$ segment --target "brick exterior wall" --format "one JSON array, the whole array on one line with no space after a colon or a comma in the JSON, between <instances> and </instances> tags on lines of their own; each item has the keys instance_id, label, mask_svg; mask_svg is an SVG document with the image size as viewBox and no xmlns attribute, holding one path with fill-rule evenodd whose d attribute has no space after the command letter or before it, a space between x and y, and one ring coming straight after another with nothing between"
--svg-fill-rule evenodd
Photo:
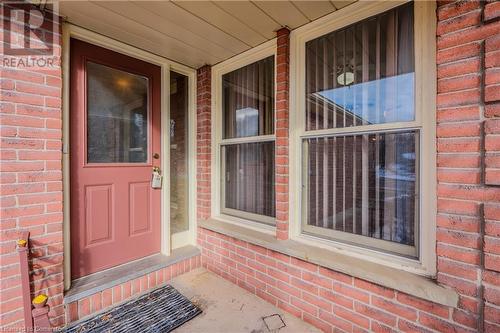
<instances>
[{"instance_id":1,"label":"brick exterior wall","mask_svg":"<svg viewBox=\"0 0 500 333\"><path fill-rule=\"evenodd\" d=\"M289 36L290 32L287 28L283 28L277 31L276 78L276 91L275 132L276 137L275 150L276 154L275 163L275 182L276 204L276 237L283 240L288 238L289 196L289 98L289 57L290 45Z\"/></svg>"},{"instance_id":2,"label":"brick exterior wall","mask_svg":"<svg viewBox=\"0 0 500 333\"><path fill-rule=\"evenodd\" d=\"M438 174L438 205L437 226L438 282L456 289L460 295L460 309L454 309L452 319L459 323L470 323L471 327L477 329L475 322L481 314L480 306L484 301L484 329L488 332L500 332L500 206L499 155L500 129L499 125L500 57L500 11L499 2L460 1L439 3L438 11L437 48L438 92L437 98Z\"/></svg>"},{"instance_id":3,"label":"brick exterior wall","mask_svg":"<svg viewBox=\"0 0 500 333\"><path fill-rule=\"evenodd\" d=\"M197 70L197 218L203 220L209 218L211 214L211 70L210 66L205 66Z\"/></svg>"},{"instance_id":4,"label":"brick exterior wall","mask_svg":"<svg viewBox=\"0 0 500 333\"><path fill-rule=\"evenodd\" d=\"M0 169L1 189L0 290L0 327L4 329L22 326L23 316L20 283L20 274L15 241L19 238L21 230L29 230L32 252L31 268L32 291L36 294L44 293L49 295L50 317L53 324L58 325L64 322L63 297L63 252L62 161L62 123L61 100L62 84L60 62L61 48L60 29L53 33L46 29L42 39L53 36L55 64L54 68L29 68L21 66L16 68L3 61L9 57L2 53L0 84L1 92L1 158ZM11 21L11 30L15 42L22 46L24 28L17 18ZM3 43L7 31L7 25L2 17L1 39ZM46 19L44 27L50 26L50 21Z\"/></svg>"},{"instance_id":5,"label":"brick exterior wall","mask_svg":"<svg viewBox=\"0 0 500 333\"><path fill-rule=\"evenodd\" d=\"M437 18L437 66L438 76L437 107L437 161L438 195L437 230L437 283L456 290L459 295L459 305L453 308L436 304L315 265L233 238L202 228L198 228L198 243L202 250L202 265L226 279L327 332L390 332L394 331L413 332L500 332L500 189L499 185L500 99L499 2L473 1L438 1ZM283 29L278 31L277 69L276 150L277 239L286 239L288 234L288 92L288 56L282 52L289 52L288 31Z\"/></svg>"},{"instance_id":6,"label":"brick exterior wall","mask_svg":"<svg viewBox=\"0 0 500 333\"><path fill-rule=\"evenodd\" d=\"M500 37L499 2L477 1L438 1L437 57L438 83L437 103L438 167L437 264L437 281L456 290L460 296L458 308L451 308L432 303L198 227L198 243L202 250L201 265L327 332L338 331L476 332L483 328L487 332L500 332L500 95ZM1 152L0 327L4 329L23 325L19 270L15 245L20 230L29 230L31 234L32 260L32 288L35 294L44 293L49 295L50 315L53 325L63 325L66 319L77 319L108 304L113 304L144 290L146 279L137 289L137 282L133 281L70 305L66 311L63 302L62 130L61 94L62 76L60 67L42 70L5 67L2 61L1 84ZM283 29L278 32L277 68L276 149L277 238L286 240L288 233L288 31ZM198 69L197 96L197 200L198 220L208 219L211 213L211 143L211 73L209 65ZM199 266L199 261L156 272L147 278L147 288L168 280L170 274ZM60 30L55 35L55 54L58 59L61 53ZM16 31L23 31L22 27L14 25Z\"/></svg>"},{"instance_id":7,"label":"brick exterior wall","mask_svg":"<svg viewBox=\"0 0 500 333\"><path fill-rule=\"evenodd\" d=\"M107 308L124 302L129 299L137 296L157 287L167 284L175 277L188 272L194 269L201 267L201 257L198 255L164 268L150 273L141 277L115 286L65 305L66 323L70 323L82 319Z\"/></svg>"}]
</instances>

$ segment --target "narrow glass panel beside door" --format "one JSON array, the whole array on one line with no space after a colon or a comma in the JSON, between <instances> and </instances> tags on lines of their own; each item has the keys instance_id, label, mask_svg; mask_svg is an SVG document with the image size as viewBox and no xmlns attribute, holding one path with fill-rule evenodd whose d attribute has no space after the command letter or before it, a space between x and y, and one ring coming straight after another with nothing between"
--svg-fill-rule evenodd
<instances>
[{"instance_id":1,"label":"narrow glass panel beside door","mask_svg":"<svg viewBox=\"0 0 500 333\"><path fill-rule=\"evenodd\" d=\"M170 173L170 213L171 233L173 234L189 230L188 198L189 194L188 189L188 77L175 72L170 72Z\"/></svg>"}]
</instances>

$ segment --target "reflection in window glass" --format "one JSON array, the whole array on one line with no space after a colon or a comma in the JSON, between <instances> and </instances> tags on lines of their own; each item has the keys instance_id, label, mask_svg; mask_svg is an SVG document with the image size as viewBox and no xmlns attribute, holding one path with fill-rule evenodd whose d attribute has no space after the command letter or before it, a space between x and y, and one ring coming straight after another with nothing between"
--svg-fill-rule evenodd
<instances>
[{"instance_id":1,"label":"reflection in window glass","mask_svg":"<svg viewBox=\"0 0 500 333\"><path fill-rule=\"evenodd\" d=\"M144 77L102 65L87 61L87 163L115 163L119 162L130 163L139 163L148 161L148 79Z\"/></svg>"},{"instance_id":2,"label":"reflection in window glass","mask_svg":"<svg viewBox=\"0 0 500 333\"><path fill-rule=\"evenodd\" d=\"M240 109L236 110L236 137L258 136L258 115L259 111L257 109L246 107L248 108Z\"/></svg>"},{"instance_id":3,"label":"reflection in window glass","mask_svg":"<svg viewBox=\"0 0 500 333\"><path fill-rule=\"evenodd\" d=\"M414 100L414 78L413 4L411 3L309 41L306 45L306 130L313 130L357 126L383 123L411 121L415 119Z\"/></svg>"},{"instance_id":4,"label":"reflection in window glass","mask_svg":"<svg viewBox=\"0 0 500 333\"><path fill-rule=\"evenodd\" d=\"M188 77L184 75L171 71L170 74L170 212L171 234L189 230L188 207L188 144Z\"/></svg>"},{"instance_id":5,"label":"reflection in window glass","mask_svg":"<svg viewBox=\"0 0 500 333\"><path fill-rule=\"evenodd\" d=\"M274 128L274 56L269 57L226 74L222 75L222 85L223 93L222 102L224 131L223 135L223 139L273 134Z\"/></svg>"}]
</instances>

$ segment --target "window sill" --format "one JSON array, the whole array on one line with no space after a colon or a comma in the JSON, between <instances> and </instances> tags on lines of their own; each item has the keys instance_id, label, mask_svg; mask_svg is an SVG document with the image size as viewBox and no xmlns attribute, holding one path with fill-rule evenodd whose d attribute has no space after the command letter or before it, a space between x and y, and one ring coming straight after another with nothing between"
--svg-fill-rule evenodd
<instances>
[{"instance_id":1,"label":"window sill","mask_svg":"<svg viewBox=\"0 0 500 333\"><path fill-rule=\"evenodd\" d=\"M235 225L242 228L246 230L247 229L263 233L274 236L276 232L276 228L274 224L271 224L259 222L253 220L226 214L221 214L216 216L212 217L212 220L227 224Z\"/></svg>"},{"instance_id":2,"label":"window sill","mask_svg":"<svg viewBox=\"0 0 500 333\"><path fill-rule=\"evenodd\" d=\"M423 276L379 264L359 258L333 252L326 249L306 244L293 240L278 240L272 235L233 224L213 219L203 221L199 221L197 226L216 232L248 242L293 257L361 279L392 289L432 302L447 306L456 307L458 303L458 295L454 290L438 285L435 281Z\"/></svg>"}]
</instances>

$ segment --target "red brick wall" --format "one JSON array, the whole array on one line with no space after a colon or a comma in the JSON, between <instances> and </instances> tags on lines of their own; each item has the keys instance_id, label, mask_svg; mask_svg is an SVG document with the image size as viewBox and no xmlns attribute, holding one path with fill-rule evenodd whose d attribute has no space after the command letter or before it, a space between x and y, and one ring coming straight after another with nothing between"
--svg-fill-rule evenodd
<instances>
[{"instance_id":1,"label":"red brick wall","mask_svg":"<svg viewBox=\"0 0 500 333\"><path fill-rule=\"evenodd\" d=\"M500 23L498 2L461 1L440 1L437 13L438 25L437 47L438 89L437 101L438 153L438 206L437 225L438 282L453 288L460 294L459 308L453 309L434 304L372 284L200 228L198 240L203 252L203 265L282 308L327 331L337 328L346 331L390 330L411 331L473 332L479 329L482 303L484 303L484 325L487 332L500 332L500 201L499 172L500 166L499 39ZM50 296L51 316L54 324L64 323L62 258L61 83L61 67L47 70L5 68L2 61L1 85L1 152L0 327L20 326L22 318L19 272L14 244L21 230L29 230L32 236L33 260L33 286L36 293L43 292ZM277 139L277 203L282 204L277 210L277 237L286 239L288 227L288 160L288 98L287 94L288 52L288 33L282 29L278 34L276 135ZM210 217L211 133L211 75L209 66L198 70L197 150L198 219ZM61 55L60 39L56 37L55 56Z\"/></svg>"},{"instance_id":2,"label":"red brick wall","mask_svg":"<svg viewBox=\"0 0 500 333\"><path fill-rule=\"evenodd\" d=\"M500 331L500 194L499 167L500 133L498 108L500 85L500 20L499 3L473 1L439 2L437 39L438 91L437 99L438 171L438 203L437 228L438 282L455 288L460 294L460 310L453 310L453 319L473 322L480 313L478 308L484 300L485 331ZM484 264L485 270L480 269Z\"/></svg>"},{"instance_id":3,"label":"red brick wall","mask_svg":"<svg viewBox=\"0 0 500 333\"><path fill-rule=\"evenodd\" d=\"M198 219L207 219L211 213L211 66L205 66L197 70L197 215Z\"/></svg>"},{"instance_id":4,"label":"red brick wall","mask_svg":"<svg viewBox=\"0 0 500 333\"><path fill-rule=\"evenodd\" d=\"M3 61L8 57L2 52L0 85L1 89L1 161L0 165L1 177L0 189L1 194L0 285L0 328L21 326L23 318L20 285L20 275L15 244L21 230L29 230L31 235L32 261L32 288L37 293L48 293L51 310L50 316L54 324L62 324L64 316L62 302L63 297L62 172L61 158L62 136L61 91L62 87L60 61L61 48L60 41L60 30L54 33L54 54L57 65L53 68L13 68ZM20 24L13 21L11 26L18 44L22 41L20 31L24 30ZM1 33L2 43L4 37L7 26L3 24ZM43 38L47 38L51 32L47 30Z\"/></svg>"},{"instance_id":5,"label":"red brick wall","mask_svg":"<svg viewBox=\"0 0 500 333\"><path fill-rule=\"evenodd\" d=\"M439 1L437 12L437 57L436 62L438 74L437 111L437 164L438 186L437 243L437 282L456 290L460 296L457 309L436 304L302 261L202 228L198 228L198 242L202 249L202 262L203 266L287 311L328 332L335 330L350 332L382 331L427 332L475 332L484 327L485 332L500 332L500 189L499 185L500 153L500 99L499 2L459 1ZM288 95L284 90L288 83L279 73L288 73L288 40L287 30L280 30L278 34L276 131L277 141L277 238L287 239L288 223L288 162Z\"/></svg>"},{"instance_id":6,"label":"red brick wall","mask_svg":"<svg viewBox=\"0 0 500 333\"><path fill-rule=\"evenodd\" d=\"M289 153L289 53L290 47L289 36L290 32L287 28L283 28L277 31L276 76L276 93L275 128L276 142L275 153L276 151L275 166L276 170L275 175L276 209L276 235L278 239L288 239L289 197L289 161L288 157Z\"/></svg>"}]
</instances>

